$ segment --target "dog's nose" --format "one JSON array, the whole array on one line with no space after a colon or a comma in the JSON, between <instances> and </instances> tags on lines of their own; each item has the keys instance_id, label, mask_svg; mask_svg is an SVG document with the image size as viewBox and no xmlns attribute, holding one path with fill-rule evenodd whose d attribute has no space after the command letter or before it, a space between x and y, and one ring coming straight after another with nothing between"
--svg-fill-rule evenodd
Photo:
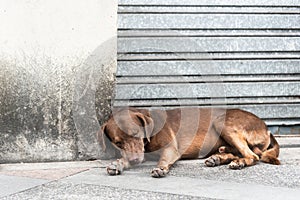
<instances>
[{"instance_id":1,"label":"dog's nose","mask_svg":"<svg viewBox=\"0 0 300 200\"><path fill-rule=\"evenodd\" d=\"M136 158L131 160L128 162L132 165L134 165L139 164L139 160L140 159Z\"/></svg>"}]
</instances>

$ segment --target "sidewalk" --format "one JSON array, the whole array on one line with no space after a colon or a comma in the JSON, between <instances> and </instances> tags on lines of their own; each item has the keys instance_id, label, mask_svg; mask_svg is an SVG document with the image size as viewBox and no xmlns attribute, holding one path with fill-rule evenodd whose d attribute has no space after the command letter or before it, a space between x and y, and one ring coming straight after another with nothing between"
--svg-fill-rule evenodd
<instances>
[{"instance_id":1,"label":"sidewalk","mask_svg":"<svg viewBox=\"0 0 300 200\"><path fill-rule=\"evenodd\" d=\"M280 158L282 165L278 166L260 163L258 165L240 170L231 170L226 166L211 168L205 167L202 160L197 160L179 161L173 168L168 177L160 179L151 178L149 172L155 166L155 162L147 162L140 166L125 172L120 176L106 176L105 168L110 161L73 162L51 163L11 164L4 164L0 165L0 199L81 199L181 199L293 199L299 199L300 193L300 148L282 148Z\"/></svg>"}]
</instances>

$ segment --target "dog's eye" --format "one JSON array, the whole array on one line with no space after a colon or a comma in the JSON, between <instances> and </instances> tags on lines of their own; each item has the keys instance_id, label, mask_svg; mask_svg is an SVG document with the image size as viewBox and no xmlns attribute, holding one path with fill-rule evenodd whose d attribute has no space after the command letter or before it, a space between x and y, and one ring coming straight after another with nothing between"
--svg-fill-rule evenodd
<instances>
[{"instance_id":1,"label":"dog's eye","mask_svg":"<svg viewBox=\"0 0 300 200\"><path fill-rule=\"evenodd\" d=\"M139 130L133 130L132 135L133 136L138 136Z\"/></svg>"},{"instance_id":2,"label":"dog's eye","mask_svg":"<svg viewBox=\"0 0 300 200\"><path fill-rule=\"evenodd\" d=\"M116 146L121 147L122 145L122 143L118 141L119 142L115 142Z\"/></svg>"}]
</instances>

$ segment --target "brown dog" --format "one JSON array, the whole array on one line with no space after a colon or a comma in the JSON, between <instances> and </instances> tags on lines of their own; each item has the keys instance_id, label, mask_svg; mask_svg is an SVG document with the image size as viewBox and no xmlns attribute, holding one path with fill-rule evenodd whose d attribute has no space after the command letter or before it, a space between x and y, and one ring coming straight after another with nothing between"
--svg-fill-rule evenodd
<instances>
[{"instance_id":1,"label":"brown dog","mask_svg":"<svg viewBox=\"0 0 300 200\"><path fill-rule=\"evenodd\" d=\"M104 150L106 146L104 135L113 145L120 150L122 157L106 168L109 175L116 175L121 174L123 170L131 166L139 164L144 161L144 154L151 152L159 156L157 167L153 169L151 173L152 177L163 177L168 173L171 166L179 159L189 159L202 158L210 156L204 163L209 167L225 164L229 164L229 168L234 169L238 169L256 164L259 160L267 163L276 164L281 164L277 158L279 154L279 146L273 135L268 131L265 123L255 115L245 111L236 109L216 109L182 108L170 110L150 110L129 108L115 111L110 119L103 125L98 133L99 142Z\"/></svg>"}]
</instances>

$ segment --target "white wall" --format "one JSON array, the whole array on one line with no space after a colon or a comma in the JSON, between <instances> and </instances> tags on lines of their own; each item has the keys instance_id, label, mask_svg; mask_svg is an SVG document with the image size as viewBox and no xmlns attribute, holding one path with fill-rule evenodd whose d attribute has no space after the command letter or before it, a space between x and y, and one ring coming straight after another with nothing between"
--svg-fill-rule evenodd
<instances>
[{"instance_id":1,"label":"white wall","mask_svg":"<svg viewBox=\"0 0 300 200\"><path fill-rule=\"evenodd\" d=\"M62 62L67 62L73 57L79 57L83 58L88 56L93 50L103 42L111 37L116 35L117 0L1 0L0 7L1 11L0 20L1 27L0 36L0 55L16 58L18 53L24 53L30 55L36 55L38 51L56 58L63 59Z\"/></svg>"}]
</instances>

